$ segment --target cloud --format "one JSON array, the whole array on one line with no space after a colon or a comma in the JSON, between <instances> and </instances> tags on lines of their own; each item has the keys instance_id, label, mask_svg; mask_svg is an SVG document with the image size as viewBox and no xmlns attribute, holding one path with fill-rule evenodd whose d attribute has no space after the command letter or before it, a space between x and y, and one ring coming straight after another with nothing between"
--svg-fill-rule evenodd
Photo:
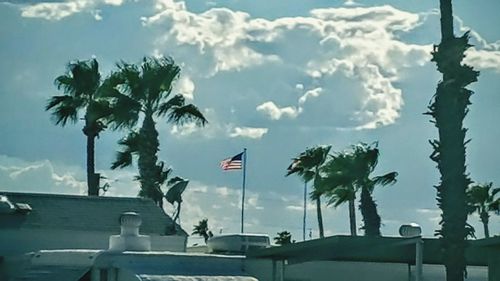
<instances>
[{"instance_id":1,"label":"cloud","mask_svg":"<svg viewBox=\"0 0 500 281\"><path fill-rule=\"evenodd\" d=\"M300 106L313 97L324 102L334 100L341 104L353 104L348 108L344 106L343 110L351 112L339 123L355 129L371 129L392 124L398 119L404 103L402 90L395 86L402 69L422 66L430 60L431 45L421 45L405 43L399 37L421 25L425 17L418 14L402 11L390 6L329 8L311 10L309 16L285 17L272 20L252 17L249 13L222 8L212 8L200 13L190 12L184 1L157 0L157 14L143 18L144 25L151 28L161 28L167 31L156 39L157 50L184 47L176 56L187 61L186 65L196 65L196 69L187 70L193 75L212 77L225 72L240 73L244 75L256 68L272 77L269 87L280 95L267 95L266 99L255 104L255 108L272 120L289 119L308 118ZM351 95L329 82L339 75L360 85L361 92ZM289 89L283 86L293 84L296 90L311 89L298 98L298 106L278 106L278 104L290 104ZM291 83L289 76L301 77L309 83ZM267 91L266 85L262 85L257 91ZM342 101L355 99L355 103ZM191 55L196 53L196 63ZM183 52L189 52L191 57L186 56Z\"/></svg>"},{"instance_id":2,"label":"cloud","mask_svg":"<svg viewBox=\"0 0 500 281\"><path fill-rule=\"evenodd\" d=\"M299 112L300 113L298 108L292 107L287 107L279 108L274 102L270 101L264 103L257 106L256 109L259 112L261 112L267 115L272 119L270 120L278 120L285 116L292 119L298 116Z\"/></svg>"},{"instance_id":3,"label":"cloud","mask_svg":"<svg viewBox=\"0 0 500 281\"><path fill-rule=\"evenodd\" d=\"M303 105L307 100L308 99L315 97L317 97L321 94L323 90L321 87L318 87L311 90L308 90L304 95L299 98L298 103L301 105Z\"/></svg>"},{"instance_id":4,"label":"cloud","mask_svg":"<svg viewBox=\"0 0 500 281\"><path fill-rule=\"evenodd\" d=\"M174 89L174 93L178 93L182 94L185 98L189 100L193 100L194 99L194 95L195 85L194 83L189 76L185 75L184 75L180 77L180 78L175 84Z\"/></svg>"},{"instance_id":5,"label":"cloud","mask_svg":"<svg viewBox=\"0 0 500 281\"><path fill-rule=\"evenodd\" d=\"M475 48L471 48L466 52L466 56L464 62L480 70L493 70L500 73L500 51L494 50L479 50Z\"/></svg>"},{"instance_id":6,"label":"cloud","mask_svg":"<svg viewBox=\"0 0 500 281\"><path fill-rule=\"evenodd\" d=\"M119 6L123 4L125 0L70 0L62 2L46 2L24 5L21 8L21 16L29 18L42 18L48 20L57 21L72 15L83 12L90 12L96 20L102 20L102 16L100 15L100 11L96 10L95 8L101 5L106 5Z\"/></svg>"},{"instance_id":7,"label":"cloud","mask_svg":"<svg viewBox=\"0 0 500 281\"><path fill-rule=\"evenodd\" d=\"M259 139L263 137L268 131L268 128L262 128L242 127L235 127L231 133L228 135L233 138L238 137L240 137L254 139Z\"/></svg>"},{"instance_id":8,"label":"cloud","mask_svg":"<svg viewBox=\"0 0 500 281\"><path fill-rule=\"evenodd\" d=\"M43 192L69 194L86 194L87 186L84 175L70 170L63 171L59 171L55 169L53 164L48 160L29 162L18 159L0 155L0 190L15 192Z\"/></svg>"}]
</instances>

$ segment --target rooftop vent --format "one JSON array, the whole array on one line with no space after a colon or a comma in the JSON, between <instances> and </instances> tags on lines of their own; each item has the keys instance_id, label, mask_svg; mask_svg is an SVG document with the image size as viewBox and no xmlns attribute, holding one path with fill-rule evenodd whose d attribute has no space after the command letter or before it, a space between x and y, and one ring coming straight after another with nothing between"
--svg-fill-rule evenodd
<instances>
[{"instance_id":1,"label":"rooftop vent","mask_svg":"<svg viewBox=\"0 0 500 281\"><path fill-rule=\"evenodd\" d=\"M32 210L31 206L29 204L23 203L15 203L16 210L18 213L27 214L31 212Z\"/></svg>"},{"instance_id":2,"label":"rooftop vent","mask_svg":"<svg viewBox=\"0 0 500 281\"><path fill-rule=\"evenodd\" d=\"M248 234L229 234L216 236L212 237L207 241L207 245L210 252L215 253L227 253L242 254L246 253L249 249L260 248L265 248L270 246L270 240L268 235L256 234Z\"/></svg>"},{"instance_id":3,"label":"rooftop vent","mask_svg":"<svg viewBox=\"0 0 500 281\"><path fill-rule=\"evenodd\" d=\"M403 225L399 228L399 232L402 237L417 237L421 235L422 231L421 227L417 224L415 223L412 223Z\"/></svg>"},{"instance_id":4,"label":"rooftop vent","mask_svg":"<svg viewBox=\"0 0 500 281\"><path fill-rule=\"evenodd\" d=\"M139 228L142 223L142 220L139 214L134 212L124 212L120 217L121 232L120 235L114 235L110 236L109 243L109 251L151 251L151 244L150 237L146 235L139 235Z\"/></svg>"}]
</instances>

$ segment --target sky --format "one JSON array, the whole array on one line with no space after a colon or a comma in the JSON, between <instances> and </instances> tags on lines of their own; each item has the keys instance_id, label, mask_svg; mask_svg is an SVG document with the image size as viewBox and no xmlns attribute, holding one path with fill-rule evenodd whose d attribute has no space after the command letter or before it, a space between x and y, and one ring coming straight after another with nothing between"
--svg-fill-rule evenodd
<instances>
[{"instance_id":1,"label":"sky","mask_svg":"<svg viewBox=\"0 0 500 281\"><path fill-rule=\"evenodd\" d=\"M378 142L381 154L375 175L397 170L399 174L396 185L377 188L374 193L383 224L382 235L395 236L401 224L415 222L422 226L424 236L431 237L438 226L440 212L436 205L434 187L439 181L439 174L429 157L431 150L428 140L437 137L437 132L425 113L440 77L430 57L433 45L439 42L438 1L422 0L353 1L317 0L308 1L242 0L186 1L168 0L90 0L0 1L0 189L5 191L86 194L85 138L82 132L82 122L62 128L54 125L44 107L51 96L61 94L52 83L56 77L65 73L67 62L97 58L103 76L108 75L119 61L137 63L145 56L171 56L182 69L180 78L175 82L175 92L180 93L202 110L210 123L202 129L192 125L174 126L163 120L157 120L161 146L159 157L173 168L175 174L189 179L190 183L185 193L180 223L188 233L199 220L207 217L213 233L232 233L240 231L241 171L222 172L219 161L248 149L245 231L273 235L287 229L297 241L302 240L302 202L303 185L297 176L284 177L292 158L308 147L332 144L332 151L342 151L359 142ZM492 0L454 1L456 35L470 30L472 47L467 53L466 62L481 71L479 81L470 86L475 92L465 124L468 129L467 170L473 180L480 183L491 181L500 186L500 149L496 144L499 138L500 104L500 35L498 31L500 2ZM126 132L109 130L102 133L96 143L96 168L111 186L104 196L136 196L139 188L134 178L138 167L112 171L110 167L118 147L117 142ZM324 205L325 235L345 234L349 232L347 206L333 207ZM318 236L315 205L308 201L307 231L313 239ZM493 216L490 225L492 234L500 234L500 218ZM483 236L478 216L471 216L468 221L476 228L478 238ZM201 243L200 238L192 237L190 243ZM166 206L168 214L173 212L172 206ZM358 211L358 227L362 225Z\"/></svg>"}]
</instances>

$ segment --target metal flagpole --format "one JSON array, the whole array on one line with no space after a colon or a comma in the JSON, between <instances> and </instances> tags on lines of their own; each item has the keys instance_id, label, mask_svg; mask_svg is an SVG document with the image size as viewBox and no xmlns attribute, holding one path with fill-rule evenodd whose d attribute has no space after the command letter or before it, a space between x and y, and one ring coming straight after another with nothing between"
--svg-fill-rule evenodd
<instances>
[{"instance_id":1,"label":"metal flagpole","mask_svg":"<svg viewBox=\"0 0 500 281\"><path fill-rule=\"evenodd\" d=\"M242 192L242 202L241 221L241 233L244 233L244 215L245 197L245 193L246 175L246 166L247 154L247 150L248 149L244 148L243 155L243 173Z\"/></svg>"},{"instance_id":2,"label":"metal flagpole","mask_svg":"<svg viewBox=\"0 0 500 281\"><path fill-rule=\"evenodd\" d=\"M304 185L304 203L303 218L303 241L307 240L306 239L306 213L307 195L307 183L305 180Z\"/></svg>"}]
</instances>

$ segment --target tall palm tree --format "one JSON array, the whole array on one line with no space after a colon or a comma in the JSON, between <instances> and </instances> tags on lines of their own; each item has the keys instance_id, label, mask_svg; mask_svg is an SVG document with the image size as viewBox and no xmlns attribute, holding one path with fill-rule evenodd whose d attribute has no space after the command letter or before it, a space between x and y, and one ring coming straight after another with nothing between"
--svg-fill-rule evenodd
<instances>
[{"instance_id":1,"label":"tall palm tree","mask_svg":"<svg viewBox=\"0 0 500 281\"><path fill-rule=\"evenodd\" d=\"M320 169L327 159L331 146L319 146L310 148L293 159L292 164L288 168L286 176L293 174L300 175L306 183L313 180L313 190L310 194L310 198L316 202L318 225L320 238L324 238L324 231L321 206L321 198L322 194L320 189L321 181Z\"/></svg>"},{"instance_id":2,"label":"tall palm tree","mask_svg":"<svg viewBox=\"0 0 500 281\"><path fill-rule=\"evenodd\" d=\"M102 83L98 63L96 59L91 59L93 60L70 62L67 67L69 72L56 78L55 83L58 89L63 91L65 95L54 96L49 99L45 110L50 111L56 125L65 126L68 122L75 123L79 120L79 112L84 111L84 126L82 131L87 138L87 176L88 196L99 196L99 175L95 173L95 158L94 153L96 137L106 128L105 123L103 119L111 114L108 101L102 94Z\"/></svg>"},{"instance_id":3,"label":"tall palm tree","mask_svg":"<svg viewBox=\"0 0 500 281\"><path fill-rule=\"evenodd\" d=\"M500 198L496 198L496 195L500 192L500 188L493 188L493 183L492 182L485 184L480 184L471 186L467 191L467 195L469 208L469 214L478 213L484 229L485 237L488 238L490 237L488 224L489 222L490 212L499 213L500 211Z\"/></svg>"},{"instance_id":4,"label":"tall palm tree","mask_svg":"<svg viewBox=\"0 0 500 281\"><path fill-rule=\"evenodd\" d=\"M194 104L186 104L185 99L181 94L172 95L172 85L179 75L180 69L171 58L149 58L145 57L140 65L129 64L123 62L118 65L118 71L114 72L105 82L116 90L107 94L112 100L113 113L111 121L115 128L134 128L142 117L142 124L139 130L133 130L119 142L125 148L118 153L116 161L112 165L111 169L122 168L132 164L133 156L136 155L140 175L136 178L140 181L141 191L139 195L153 199L158 205L162 206L163 196L161 185L168 175L169 169L164 168L163 163L158 161L159 142L155 119L166 116L169 123L181 125L188 122L192 122L203 127L208 121Z\"/></svg>"},{"instance_id":5,"label":"tall palm tree","mask_svg":"<svg viewBox=\"0 0 500 281\"><path fill-rule=\"evenodd\" d=\"M438 130L438 140L430 141L434 151L429 158L436 162L441 175L441 183L436 186L437 192L437 202L442 211L440 224L442 228L435 233L442 238L443 258L446 271L447 281L463 281L466 267L465 254L466 240L472 229L467 223L467 201L466 190L471 182L466 173L466 142L465 138L467 129L463 128L463 121L467 114L471 96L473 92L465 87L470 84L477 81L479 73L469 66L462 63L464 53L470 46L468 42L469 37L468 32L458 38L454 36L452 5L452 0L440 0L441 24L441 43L433 48L432 59L437 65L438 71L442 73L442 79L437 86L437 90L430 105L428 114L432 116L433 122Z\"/></svg>"},{"instance_id":6,"label":"tall palm tree","mask_svg":"<svg viewBox=\"0 0 500 281\"><path fill-rule=\"evenodd\" d=\"M375 187L379 185L388 185L396 183L397 172L392 172L379 176L370 176L378 164L379 152L377 147L377 143L370 145L361 143L352 147L352 151L344 152L337 155L330 161L325 164L324 170L328 171L324 177L323 182L323 193L330 198L329 203L337 206L347 201L348 202L354 200L356 191L361 191L359 208L362 215L365 235L370 236L380 236L381 220L377 210L377 206L372 195ZM351 228L356 225L351 219Z\"/></svg>"}]
</instances>

